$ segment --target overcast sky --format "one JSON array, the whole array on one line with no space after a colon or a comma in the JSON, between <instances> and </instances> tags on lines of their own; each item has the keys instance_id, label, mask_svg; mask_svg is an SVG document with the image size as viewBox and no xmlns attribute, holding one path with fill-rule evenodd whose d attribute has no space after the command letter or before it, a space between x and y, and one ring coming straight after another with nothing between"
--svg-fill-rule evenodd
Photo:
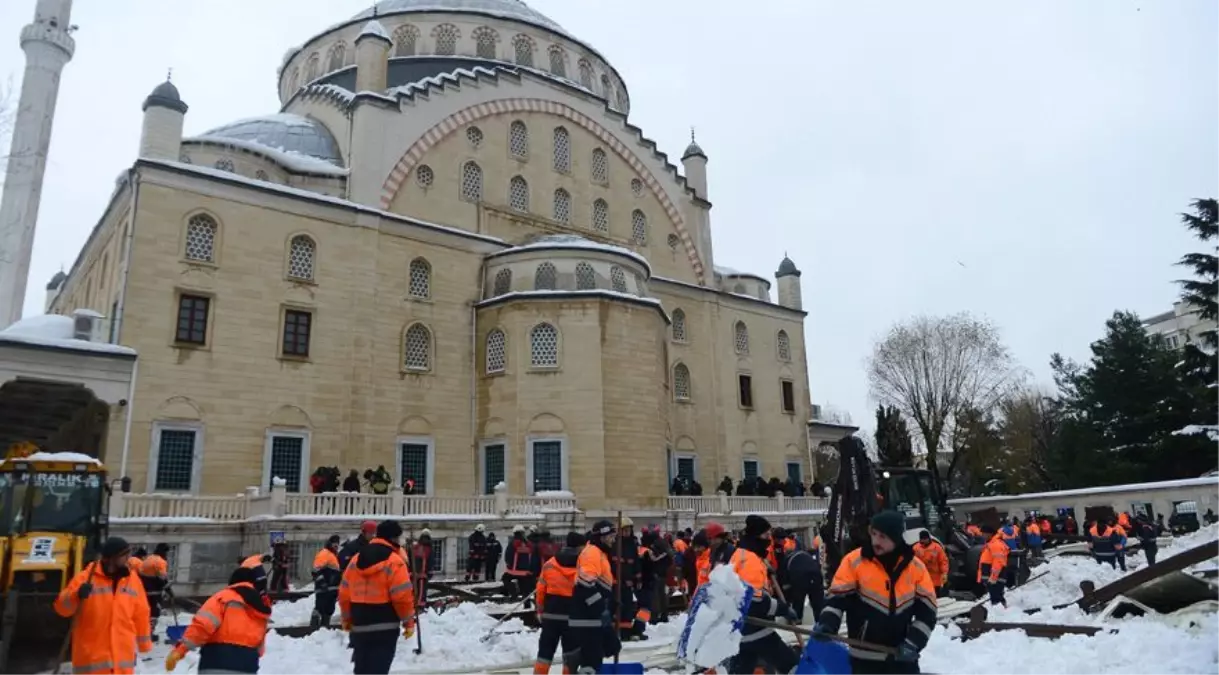
<instances>
[{"instance_id":1,"label":"overcast sky","mask_svg":"<svg viewBox=\"0 0 1219 675\"><path fill-rule=\"evenodd\" d=\"M1214 196L1219 182L1219 77L1215 37L1219 14L1214 0L951 2L786 1L754 4L719 0L534 0L528 3L598 49L620 71L631 93L632 121L676 160L687 143L691 124L708 156L716 262L771 277L786 251L802 270L812 399L849 411L857 423L873 426L864 367L872 344L894 322L919 313L976 312L995 320L1017 357L1043 382L1049 383L1048 357L1055 350L1082 359L1113 309L1129 309L1146 316L1170 309L1182 271L1171 264L1195 245L1176 217L1194 197ZM143 99L170 68L187 104L187 136L239 118L277 112L276 71L286 50L370 5L360 0L76 0L77 52L63 76L25 312L40 313L48 277L71 263L104 208L118 174L131 165L137 151ZM19 83L24 63L16 33L33 16L34 0L0 1L0 75Z\"/></svg>"}]
</instances>

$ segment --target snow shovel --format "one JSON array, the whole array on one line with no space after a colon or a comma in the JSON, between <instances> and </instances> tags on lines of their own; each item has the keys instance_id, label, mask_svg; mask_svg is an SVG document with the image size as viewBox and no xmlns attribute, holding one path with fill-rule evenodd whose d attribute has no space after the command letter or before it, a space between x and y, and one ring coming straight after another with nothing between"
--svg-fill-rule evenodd
<instances>
[{"instance_id":1,"label":"snow shovel","mask_svg":"<svg viewBox=\"0 0 1219 675\"><path fill-rule=\"evenodd\" d=\"M495 629L515 613L529 600L534 597L536 593L536 589L516 604L495 623L483 637L480 638L480 642L486 642L493 636Z\"/></svg>"},{"instance_id":2,"label":"snow shovel","mask_svg":"<svg viewBox=\"0 0 1219 675\"><path fill-rule=\"evenodd\" d=\"M844 645L893 656L898 654L898 649L848 637L844 637L834 634L819 633L804 627L775 622L753 617L746 617L745 622L752 625L771 628L808 636L820 640L830 641Z\"/></svg>"},{"instance_id":3,"label":"snow shovel","mask_svg":"<svg viewBox=\"0 0 1219 675\"><path fill-rule=\"evenodd\" d=\"M166 627L166 636L167 640L171 646L177 646L183 638L186 628L180 624L176 598L168 585L162 592L163 596L167 595L171 600L170 608L172 613L174 624L171 626Z\"/></svg>"},{"instance_id":4,"label":"snow shovel","mask_svg":"<svg viewBox=\"0 0 1219 675\"><path fill-rule=\"evenodd\" d=\"M844 645L830 641L821 641L815 639L809 640L803 651L795 673L806 675L848 674L852 672L848 649Z\"/></svg>"}]
</instances>

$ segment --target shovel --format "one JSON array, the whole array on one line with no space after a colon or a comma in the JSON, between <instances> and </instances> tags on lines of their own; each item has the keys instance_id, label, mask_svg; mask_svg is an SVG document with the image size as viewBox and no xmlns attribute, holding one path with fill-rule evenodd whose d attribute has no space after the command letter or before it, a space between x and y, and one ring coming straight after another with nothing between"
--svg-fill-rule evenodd
<instances>
[{"instance_id":1,"label":"shovel","mask_svg":"<svg viewBox=\"0 0 1219 675\"><path fill-rule=\"evenodd\" d=\"M817 639L831 641L860 649L895 656L899 653L897 649L853 638L816 632L808 628L770 621L753 617L746 617L744 622L757 626L788 631L799 635L803 635Z\"/></svg>"},{"instance_id":2,"label":"shovel","mask_svg":"<svg viewBox=\"0 0 1219 675\"><path fill-rule=\"evenodd\" d=\"M529 600L536 594L536 589L520 601L499 619L484 636L480 638L480 642L486 642L493 636L495 629L515 613Z\"/></svg>"}]
</instances>

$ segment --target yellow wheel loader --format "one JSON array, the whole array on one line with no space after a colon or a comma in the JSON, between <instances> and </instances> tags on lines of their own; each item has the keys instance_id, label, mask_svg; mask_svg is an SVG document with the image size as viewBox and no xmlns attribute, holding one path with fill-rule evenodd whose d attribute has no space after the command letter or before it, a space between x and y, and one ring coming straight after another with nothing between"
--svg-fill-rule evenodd
<instances>
[{"instance_id":1,"label":"yellow wheel loader","mask_svg":"<svg viewBox=\"0 0 1219 675\"><path fill-rule=\"evenodd\" d=\"M0 672L40 672L57 657L71 624L54 612L53 604L58 594L80 570L97 556L107 531L107 475L104 466L95 459L74 453L30 453L23 450L12 452L0 463L0 610Z\"/></svg>"}]
</instances>

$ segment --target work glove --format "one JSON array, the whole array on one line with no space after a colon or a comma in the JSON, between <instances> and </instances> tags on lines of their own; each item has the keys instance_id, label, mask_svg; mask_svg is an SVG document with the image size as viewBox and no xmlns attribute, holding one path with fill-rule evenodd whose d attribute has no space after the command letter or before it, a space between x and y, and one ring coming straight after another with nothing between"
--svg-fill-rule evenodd
<instances>
[{"instance_id":1,"label":"work glove","mask_svg":"<svg viewBox=\"0 0 1219 675\"><path fill-rule=\"evenodd\" d=\"M781 608L783 616L789 621L787 622L794 624L799 623L799 618L796 611L789 605L783 604Z\"/></svg>"},{"instance_id":2,"label":"work glove","mask_svg":"<svg viewBox=\"0 0 1219 675\"><path fill-rule=\"evenodd\" d=\"M90 597L93 588L91 583L86 582L81 585L78 589L77 594L78 599L83 601Z\"/></svg>"},{"instance_id":3,"label":"work glove","mask_svg":"<svg viewBox=\"0 0 1219 675\"><path fill-rule=\"evenodd\" d=\"M343 618L345 619L341 619L341 630L344 632L350 632L352 629L352 621L349 619Z\"/></svg>"},{"instance_id":4,"label":"work glove","mask_svg":"<svg viewBox=\"0 0 1219 675\"><path fill-rule=\"evenodd\" d=\"M403 622L403 637L408 640L414 636L416 629L416 623L414 617Z\"/></svg>"},{"instance_id":5,"label":"work glove","mask_svg":"<svg viewBox=\"0 0 1219 675\"><path fill-rule=\"evenodd\" d=\"M820 641L829 641L830 637L833 633L819 621L812 626L812 637Z\"/></svg>"},{"instance_id":6,"label":"work glove","mask_svg":"<svg viewBox=\"0 0 1219 675\"><path fill-rule=\"evenodd\" d=\"M899 648L896 656L894 657L896 661L906 663L916 663L919 658L919 654L918 650L908 643L903 643Z\"/></svg>"},{"instance_id":7,"label":"work glove","mask_svg":"<svg viewBox=\"0 0 1219 675\"><path fill-rule=\"evenodd\" d=\"M165 666L167 671L172 672L184 657L187 651L180 645L171 651L166 657Z\"/></svg>"}]
</instances>

